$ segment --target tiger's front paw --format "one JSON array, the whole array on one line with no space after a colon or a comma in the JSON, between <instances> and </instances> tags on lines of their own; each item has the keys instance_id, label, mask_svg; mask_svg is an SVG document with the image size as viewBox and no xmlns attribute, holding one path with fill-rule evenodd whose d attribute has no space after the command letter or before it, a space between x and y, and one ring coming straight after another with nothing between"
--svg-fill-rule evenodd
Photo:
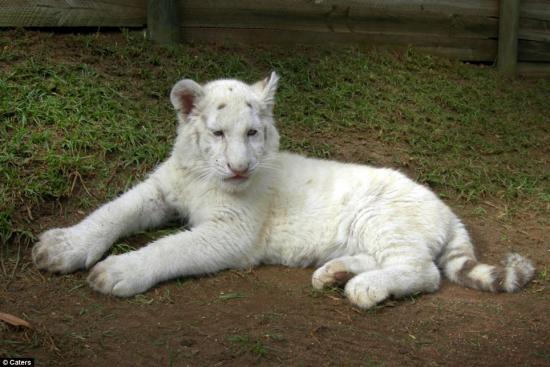
<instances>
[{"instance_id":1,"label":"tiger's front paw","mask_svg":"<svg viewBox=\"0 0 550 367\"><path fill-rule=\"evenodd\" d=\"M312 277L312 284L314 288L320 290L326 287L335 286L344 286L348 280L355 276L355 274L349 271L348 266L343 262L337 259L325 263L326 264L319 268L315 271Z\"/></svg>"},{"instance_id":2,"label":"tiger's front paw","mask_svg":"<svg viewBox=\"0 0 550 367\"><path fill-rule=\"evenodd\" d=\"M98 253L94 252L94 247L84 242L85 240L81 234L72 227L67 228L55 228L42 233L39 237L39 242L35 244L32 250L32 260L39 269L60 273L69 273L89 266L99 259L101 252Z\"/></svg>"},{"instance_id":3,"label":"tiger's front paw","mask_svg":"<svg viewBox=\"0 0 550 367\"><path fill-rule=\"evenodd\" d=\"M120 255L110 256L103 261L97 264L91 271L87 279L88 282L93 289L105 294L109 294L121 297L128 297L145 291L155 284L147 273L146 268L137 254L133 253L127 253Z\"/></svg>"}]
</instances>

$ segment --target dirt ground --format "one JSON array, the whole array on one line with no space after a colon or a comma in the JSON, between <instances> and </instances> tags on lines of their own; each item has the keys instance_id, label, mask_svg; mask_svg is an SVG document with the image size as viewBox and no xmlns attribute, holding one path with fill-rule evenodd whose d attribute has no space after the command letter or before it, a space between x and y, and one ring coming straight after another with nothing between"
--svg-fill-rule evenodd
<instances>
[{"instance_id":1,"label":"dirt ground","mask_svg":"<svg viewBox=\"0 0 550 367\"><path fill-rule=\"evenodd\" d=\"M0 352L13 356L34 357L38 366L236 366L257 365L320 366L550 366L550 246L548 219L521 209L511 218L504 215L507 209L504 203L494 201L481 203L484 215L479 214L478 207L450 200L450 204L466 223L475 241L480 259L495 264L512 248L535 261L537 276L526 289L514 294L489 294L463 288L444 280L439 292L389 301L372 310L362 311L351 306L338 290L317 292L309 285L313 269L292 269L275 266L264 266L246 271L229 270L207 277L178 279L161 284L144 294L128 299L109 297L92 291L85 282L87 271L62 276L36 271L30 259L30 246L22 247L17 263L15 276L0 288L0 311L19 316L32 324L32 328L14 327L0 322ZM321 137L334 148L334 157L341 160L392 165L395 161L406 162L406 155L381 143L341 135ZM50 227L73 224L86 214L69 202L49 202L32 215L37 219L32 225L35 233ZM150 240L145 234L125 240L133 245L144 244ZM409 173L414 174L413 164Z\"/></svg>"},{"instance_id":2,"label":"dirt ground","mask_svg":"<svg viewBox=\"0 0 550 367\"><path fill-rule=\"evenodd\" d=\"M389 301L374 310L362 311L352 307L338 291L315 292L310 285L311 269L292 269L274 266L265 266L247 271L227 271L207 277L175 280L162 284L142 295L129 299L107 297L91 290L85 283L86 272L60 276L37 272L30 261L30 248L25 249L20 262L20 271L0 297L0 310L20 316L31 322L34 329L0 326L1 339L9 340L12 354L36 358L37 365L84 366L113 365L125 366L170 365L209 366L260 365L325 366L333 365L368 366L546 366L550 365L550 293L546 272L548 268L548 230L537 219L524 212L514 223L504 223L498 218L502 214L497 203L487 203L485 217L474 216L470 207L460 207L458 211L466 221L475 241L482 261L497 262L513 243L515 249L535 260L538 270L543 272L524 290L515 294L489 294L466 289L445 281L437 293ZM83 215L70 207L66 216L59 215L60 208L52 203L35 225L40 228L73 223ZM349 141L335 142L338 157L345 158L360 148ZM126 240L136 246L146 243L149 239L144 235ZM390 154L378 149L378 160ZM357 161L369 159L355 155Z\"/></svg>"}]
</instances>

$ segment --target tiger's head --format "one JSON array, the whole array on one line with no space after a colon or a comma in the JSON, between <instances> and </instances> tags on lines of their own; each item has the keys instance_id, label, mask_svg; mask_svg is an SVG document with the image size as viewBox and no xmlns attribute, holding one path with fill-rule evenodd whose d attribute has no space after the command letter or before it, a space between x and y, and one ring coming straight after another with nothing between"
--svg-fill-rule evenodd
<instances>
[{"instance_id":1,"label":"tiger's head","mask_svg":"<svg viewBox=\"0 0 550 367\"><path fill-rule=\"evenodd\" d=\"M183 79L176 83L172 89L170 99L177 113L179 122L178 135L173 153L177 155L181 161L192 166L195 173L204 180L211 180L220 185L222 189L233 192L245 189L259 172L270 167L270 162L279 148L279 135L274 123L273 110L277 85L279 76L273 71L270 76L256 83L250 85L238 80L226 79L214 81L201 85L190 79Z\"/></svg>"}]
</instances>

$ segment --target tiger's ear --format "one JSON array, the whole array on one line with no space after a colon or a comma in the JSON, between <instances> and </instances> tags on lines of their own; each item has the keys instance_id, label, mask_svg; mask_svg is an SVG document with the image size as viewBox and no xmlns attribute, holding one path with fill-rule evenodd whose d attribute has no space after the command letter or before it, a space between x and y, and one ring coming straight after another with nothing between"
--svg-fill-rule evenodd
<instances>
[{"instance_id":1,"label":"tiger's ear","mask_svg":"<svg viewBox=\"0 0 550 367\"><path fill-rule=\"evenodd\" d=\"M199 84L192 80L188 79L183 79L176 83L172 89L170 95L171 102L174 108L181 117L185 119L187 118L199 101L204 95L204 90Z\"/></svg>"},{"instance_id":2,"label":"tiger's ear","mask_svg":"<svg viewBox=\"0 0 550 367\"><path fill-rule=\"evenodd\" d=\"M265 106L272 109L275 102L275 95L279 79L279 76L274 70L270 75L264 79L257 82L251 86L254 91L259 95L261 100Z\"/></svg>"}]
</instances>

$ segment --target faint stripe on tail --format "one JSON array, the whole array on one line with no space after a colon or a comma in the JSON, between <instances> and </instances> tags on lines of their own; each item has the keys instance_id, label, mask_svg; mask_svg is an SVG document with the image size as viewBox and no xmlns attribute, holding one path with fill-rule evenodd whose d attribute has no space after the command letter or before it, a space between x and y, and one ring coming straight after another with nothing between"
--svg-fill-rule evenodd
<instances>
[{"instance_id":1,"label":"faint stripe on tail","mask_svg":"<svg viewBox=\"0 0 550 367\"><path fill-rule=\"evenodd\" d=\"M444 268L446 276L451 280L466 287L484 291L499 292L514 292L520 289L531 280L534 274L534 267L530 261L518 254L509 254L503 262L502 266L495 266L484 264L479 262L470 254L458 254L458 253L446 258L444 262Z\"/></svg>"}]
</instances>

